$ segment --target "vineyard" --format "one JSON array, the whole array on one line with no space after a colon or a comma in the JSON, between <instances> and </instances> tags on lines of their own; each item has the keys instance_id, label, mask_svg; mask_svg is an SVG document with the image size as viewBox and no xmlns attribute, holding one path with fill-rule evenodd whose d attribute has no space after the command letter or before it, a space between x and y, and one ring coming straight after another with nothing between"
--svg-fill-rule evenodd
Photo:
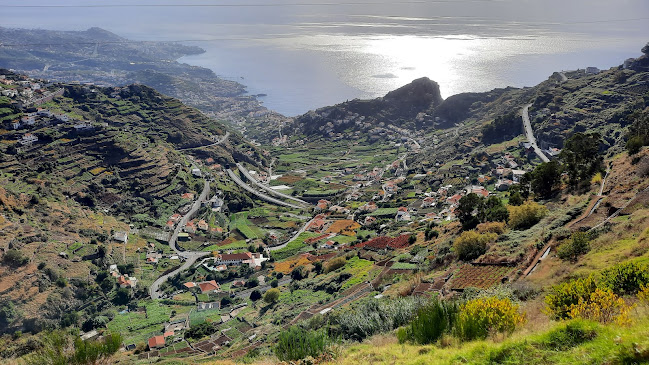
<instances>
[{"instance_id":1,"label":"vineyard","mask_svg":"<svg viewBox=\"0 0 649 365\"><path fill-rule=\"evenodd\" d=\"M486 289L494 286L502 282L505 277L510 274L513 269L512 267L492 265L479 266L479 265L466 264L459 269L452 277L450 287L454 290L462 290L468 288L475 288Z\"/></svg>"}]
</instances>

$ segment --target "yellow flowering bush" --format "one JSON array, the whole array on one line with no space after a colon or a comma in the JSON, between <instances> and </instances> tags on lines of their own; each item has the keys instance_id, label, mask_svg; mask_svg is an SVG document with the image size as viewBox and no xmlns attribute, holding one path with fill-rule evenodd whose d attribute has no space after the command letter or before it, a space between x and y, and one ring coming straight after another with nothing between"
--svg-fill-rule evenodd
<instances>
[{"instance_id":1,"label":"yellow flowering bush","mask_svg":"<svg viewBox=\"0 0 649 365\"><path fill-rule=\"evenodd\" d=\"M643 286L639 292L638 292L637 296L640 301L645 304L649 304L649 286Z\"/></svg>"},{"instance_id":2,"label":"yellow flowering bush","mask_svg":"<svg viewBox=\"0 0 649 365\"><path fill-rule=\"evenodd\" d=\"M623 299L608 289L603 289L597 288L587 299L581 298L577 304L571 305L568 314L570 318L580 318L592 320L606 324L614 322L619 325L628 325L632 322L629 317L629 313L634 307L630 305L627 305Z\"/></svg>"},{"instance_id":3,"label":"yellow flowering bush","mask_svg":"<svg viewBox=\"0 0 649 365\"><path fill-rule=\"evenodd\" d=\"M518 305L514 303L508 298L487 297L474 299L467 302L461 306L456 325L457 336L462 340L485 339L489 334L502 333L511 334L519 324L525 323L525 313L521 313Z\"/></svg>"}]
</instances>

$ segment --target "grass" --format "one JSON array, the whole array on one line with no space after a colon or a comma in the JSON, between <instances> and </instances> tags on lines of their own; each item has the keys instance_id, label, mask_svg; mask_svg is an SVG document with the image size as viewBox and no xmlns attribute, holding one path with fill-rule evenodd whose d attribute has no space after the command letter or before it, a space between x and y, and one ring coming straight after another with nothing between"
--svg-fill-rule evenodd
<instances>
[{"instance_id":1,"label":"grass","mask_svg":"<svg viewBox=\"0 0 649 365\"><path fill-rule=\"evenodd\" d=\"M371 214L374 216L380 217L383 216L393 216L397 214L398 208L379 208Z\"/></svg>"},{"instance_id":2,"label":"grass","mask_svg":"<svg viewBox=\"0 0 649 365\"><path fill-rule=\"evenodd\" d=\"M148 301L140 304L146 307L146 314L143 312L131 312L123 314L116 314L113 319L107 326L109 330L121 333L124 337L125 342L132 343L144 342L151 334L158 334L162 324L170 319L171 308L153 301Z\"/></svg>"},{"instance_id":3,"label":"grass","mask_svg":"<svg viewBox=\"0 0 649 365\"><path fill-rule=\"evenodd\" d=\"M318 236L318 234L310 232L302 232L295 240L291 242L285 247L279 250L272 252L272 256L277 260L282 260L287 258L296 254L303 248L308 246L303 241L309 238Z\"/></svg>"},{"instance_id":4,"label":"grass","mask_svg":"<svg viewBox=\"0 0 649 365\"><path fill-rule=\"evenodd\" d=\"M411 263L401 262L397 262L391 266L391 269L398 270L413 270L417 268L417 265Z\"/></svg>"},{"instance_id":5,"label":"grass","mask_svg":"<svg viewBox=\"0 0 649 365\"><path fill-rule=\"evenodd\" d=\"M352 277L346 281L341 287L341 291L350 288L355 285L370 279L370 271L372 268L373 264L370 260L361 259L355 256L349 259L348 259L342 271L346 273L352 274Z\"/></svg>"},{"instance_id":6,"label":"grass","mask_svg":"<svg viewBox=\"0 0 649 365\"><path fill-rule=\"evenodd\" d=\"M604 326L588 322L552 323L549 330L533 334L515 334L509 339L499 343L493 340L477 341L460 344L454 344L445 348L434 346L420 346L396 343L396 339L389 337L376 338L366 343L349 347L335 360L336 364L456 364L464 363L475 364L589 364L643 363L649 360L649 319L643 317L632 327Z\"/></svg>"}]
</instances>

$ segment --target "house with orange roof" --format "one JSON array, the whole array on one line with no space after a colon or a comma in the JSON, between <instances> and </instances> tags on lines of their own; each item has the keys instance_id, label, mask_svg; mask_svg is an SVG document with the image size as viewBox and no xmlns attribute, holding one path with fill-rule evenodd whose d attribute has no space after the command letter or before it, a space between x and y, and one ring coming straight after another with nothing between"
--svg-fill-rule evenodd
<instances>
[{"instance_id":1,"label":"house with orange roof","mask_svg":"<svg viewBox=\"0 0 649 365\"><path fill-rule=\"evenodd\" d=\"M180 214L176 213L174 213L171 217L170 215L169 221L173 221L171 222L176 223L180 222L180 221L182 217Z\"/></svg>"},{"instance_id":2,"label":"house with orange roof","mask_svg":"<svg viewBox=\"0 0 649 365\"><path fill-rule=\"evenodd\" d=\"M163 348L165 345L165 341L164 336L160 335L149 338L148 343L150 349L156 349Z\"/></svg>"},{"instance_id":3,"label":"house with orange roof","mask_svg":"<svg viewBox=\"0 0 649 365\"><path fill-rule=\"evenodd\" d=\"M397 213L395 217L395 220L400 221L407 221L411 220L411 217L409 213L408 208L404 207L399 207Z\"/></svg>"},{"instance_id":4,"label":"house with orange roof","mask_svg":"<svg viewBox=\"0 0 649 365\"><path fill-rule=\"evenodd\" d=\"M181 195L182 200L183 199L192 200L194 199L194 194L192 193L185 193Z\"/></svg>"},{"instance_id":5,"label":"house with orange roof","mask_svg":"<svg viewBox=\"0 0 649 365\"><path fill-rule=\"evenodd\" d=\"M321 218L314 218L308 226L307 229L308 231L317 232L321 232L324 227L326 223L326 220Z\"/></svg>"},{"instance_id":6,"label":"house with orange roof","mask_svg":"<svg viewBox=\"0 0 649 365\"><path fill-rule=\"evenodd\" d=\"M460 194L456 194L452 196L447 198L446 201L446 203L453 205L457 204L462 197L462 195Z\"/></svg>"},{"instance_id":7,"label":"house with orange roof","mask_svg":"<svg viewBox=\"0 0 649 365\"><path fill-rule=\"evenodd\" d=\"M196 233L196 226L194 222L192 221L188 221L190 222L187 222L184 228L184 231L188 233L192 233L192 234Z\"/></svg>"},{"instance_id":8,"label":"house with orange roof","mask_svg":"<svg viewBox=\"0 0 649 365\"><path fill-rule=\"evenodd\" d=\"M137 279L134 277L129 277L124 275L120 275L117 280L118 284L121 288L134 288L136 287Z\"/></svg>"},{"instance_id":9,"label":"house with orange roof","mask_svg":"<svg viewBox=\"0 0 649 365\"><path fill-rule=\"evenodd\" d=\"M317 202L315 209L317 211L322 211L326 210L331 203L329 201L322 199Z\"/></svg>"},{"instance_id":10,"label":"house with orange roof","mask_svg":"<svg viewBox=\"0 0 649 365\"><path fill-rule=\"evenodd\" d=\"M431 197L427 197L422 200L421 208L434 207L436 202L435 198Z\"/></svg>"},{"instance_id":11,"label":"house with orange roof","mask_svg":"<svg viewBox=\"0 0 649 365\"><path fill-rule=\"evenodd\" d=\"M198 284L199 290L200 288L202 294L219 292L220 291L220 287L218 283L214 280L210 280L212 281L206 281L199 283Z\"/></svg>"},{"instance_id":12,"label":"house with orange roof","mask_svg":"<svg viewBox=\"0 0 649 365\"><path fill-rule=\"evenodd\" d=\"M196 283L192 282L187 282L183 284L186 288L190 289L196 287Z\"/></svg>"},{"instance_id":13,"label":"house with orange roof","mask_svg":"<svg viewBox=\"0 0 649 365\"><path fill-rule=\"evenodd\" d=\"M197 224L198 229L205 231L207 231L209 228L209 226L205 220L201 219Z\"/></svg>"},{"instance_id":14,"label":"house with orange roof","mask_svg":"<svg viewBox=\"0 0 649 365\"><path fill-rule=\"evenodd\" d=\"M477 195L482 197L486 197L489 195L489 191L482 186L472 186L466 190L468 191L466 192L477 194Z\"/></svg>"}]
</instances>

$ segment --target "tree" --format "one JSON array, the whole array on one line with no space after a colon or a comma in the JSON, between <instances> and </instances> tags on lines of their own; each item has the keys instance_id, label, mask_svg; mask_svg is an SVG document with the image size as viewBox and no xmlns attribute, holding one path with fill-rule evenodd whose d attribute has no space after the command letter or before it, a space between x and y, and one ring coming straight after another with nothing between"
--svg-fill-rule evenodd
<instances>
[{"instance_id":1,"label":"tree","mask_svg":"<svg viewBox=\"0 0 649 365\"><path fill-rule=\"evenodd\" d=\"M279 298L280 297L280 293L279 289L275 288L270 288L265 294L263 300L267 303L271 304L276 302Z\"/></svg>"},{"instance_id":2,"label":"tree","mask_svg":"<svg viewBox=\"0 0 649 365\"><path fill-rule=\"evenodd\" d=\"M599 147L601 140L601 136L597 133L585 133L577 132L565 142L564 147L559 156L559 158L568 174L570 185L574 188L578 188L585 183L589 183L592 176L602 169L602 158L599 153Z\"/></svg>"},{"instance_id":3,"label":"tree","mask_svg":"<svg viewBox=\"0 0 649 365\"><path fill-rule=\"evenodd\" d=\"M544 206L532 201L529 201L519 206L508 206L509 216L508 224L513 229L528 229L540 221L547 213L547 208Z\"/></svg>"},{"instance_id":4,"label":"tree","mask_svg":"<svg viewBox=\"0 0 649 365\"><path fill-rule=\"evenodd\" d=\"M250 278L246 283L246 287L251 288L256 287L259 285L259 281L258 279L253 277L254 278Z\"/></svg>"},{"instance_id":5,"label":"tree","mask_svg":"<svg viewBox=\"0 0 649 365\"><path fill-rule=\"evenodd\" d=\"M8 249L3 257L3 261L10 266L15 267L23 266L29 262L29 258L23 255L19 250L13 249Z\"/></svg>"},{"instance_id":6,"label":"tree","mask_svg":"<svg viewBox=\"0 0 649 365\"><path fill-rule=\"evenodd\" d=\"M478 218L474 214L480 211L483 202L481 197L474 193L470 193L459 200L458 205L456 209L456 214L461 223L464 230L469 230L475 228L480 222Z\"/></svg>"},{"instance_id":7,"label":"tree","mask_svg":"<svg viewBox=\"0 0 649 365\"><path fill-rule=\"evenodd\" d=\"M255 301L261 299L262 295L260 291L256 289L250 293L250 300Z\"/></svg>"},{"instance_id":8,"label":"tree","mask_svg":"<svg viewBox=\"0 0 649 365\"><path fill-rule=\"evenodd\" d=\"M500 199L496 196L490 196L484 203L481 208L480 217L481 222L505 222L508 220L509 216L507 209Z\"/></svg>"},{"instance_id":9,"label":"tree","mask_svg":"<svg viewBox=\"0 0 649 365\"><path fill-rule=\"evenodd\" d=\"M304 270L303 266L298 266L291 271L291 278L294 280L298 281L303 279L304 277L303 268Z\"/></svg>"},{"instance_id":10,"label":"tree","mask_svg":"<svg viewBox=\"0 0 649 365\"><path fill-rule=\"evenodd\" d=\"M487 248L487 243L495 241L498 235L494 233L489 233L481 234L475 231L466 231L454 240L454 249L456 253L461 260L467 261L475 259L484 254Z\"/></svg>"},{"instance_id":11,"label":"tree","mask_svg":"<svg viewBox=\"0 0 649 365\"><path fill-rule=\"evenodd\" d=\"M11 323L18 317L18 313L15 306L13 302L9 300L0 302L0 328L8 328Z\"/></svg>"},{"instance_id":12,"label":"tree","mask_svg":"<svg viewBox=\"0 0 649 365\"><path fill-rule=\"evenodd\" d=\"M531 187L532 191L540 197L544 199L549 198L560 181L561 175L561 165L556 161L550 161L550 162L539 164L534 170L532 174Z\"/></svg>"},{"instance_id":13,"label":"tree","mask_svg":"<svg viewBox=\"0 0 649 365\"><path fill-rule=\"evenodd\" d=\"M314 271L318 274L322 273L323 269L323 266L322 261L317 261L313 263L314 267Z\"/></svg>"},{"instance_id":14,"label":"tree","mask_svg":"<svg viewBox=\"0 0 649 365\"><path fill-rule=\"evenodd\" d=\"M130 300L130 292L128 289L124 288L119 288L116 293L114 298L113 301L116 305L127 305Z\"/></svg>"},{"instance_id":15,"label":"tree","mask_svg":"<svg viewBox=\"0 0 649 365\"><path fill-rule=\"evenodd\" d=\"M628 117L633 121L629 127L628 139L626 147L630 155L638 153L642 147L649 144L649 113L646 111L637 110Z\"/></svg>"},{"instance_id":16,"label":"tree","mask_svg":"<svg viewBox=\"0 0 649 365\"><path fill-rule=\"evenodd\" d=\"M589 243L589 237L587 233L583 232L575 232L569 241L564 243L558 247L557 253L558 257L564 260L568 260L574 262L576 262L579 257L580 256L588 252L590 248Z\"/></svg>"}]
</instances>

